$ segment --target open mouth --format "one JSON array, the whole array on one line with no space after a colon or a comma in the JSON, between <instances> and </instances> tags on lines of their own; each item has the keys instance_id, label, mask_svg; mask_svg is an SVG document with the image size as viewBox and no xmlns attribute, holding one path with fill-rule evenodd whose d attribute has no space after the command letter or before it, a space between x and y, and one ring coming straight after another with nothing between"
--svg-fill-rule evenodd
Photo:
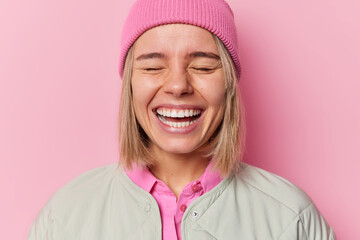
<instances>
[{"instance_id":1,"label":"open mouth","mask_svg":"<svg viewBox=\"0 0 360 240\"><path fill-rule=\"evenodd\" d=\"M162 122L166 125L171 126L169 127L182 128L187 127L195 123L200 117L202 113L202 110L197 108L198 109L175 109L159 108L157 109L156 110L156 115L159 119Z\"/></svg>"}]
</instances>

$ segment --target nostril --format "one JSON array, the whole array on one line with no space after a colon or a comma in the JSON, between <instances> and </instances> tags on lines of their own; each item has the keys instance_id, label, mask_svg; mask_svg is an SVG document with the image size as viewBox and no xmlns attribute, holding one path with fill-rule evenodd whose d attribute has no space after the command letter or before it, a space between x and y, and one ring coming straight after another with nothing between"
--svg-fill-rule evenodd
<instances>
[{"instance_id":1,"label":"nostril","mask_svg":"<svg viewBox=\"0 0 360 240\"><path fill-rule=\"evenodd\" d=\"M172 71L172 75L168 77L164 85L164 88L165 92L176 96L184 96L192 93L193 92L193 88L191 84L190 78L189 78L187 73L182 71Z\"/></svg>"},{"instance_id":2,"label":"nostril","mask_svg":"<svg viewBox=\"0 0 360 240\"><path fill-rule=\"evenodd\" d=\"M192 94L192 91L180 91L182 92L178 91L166 91L166 93L170 94L176 97L182 97Z\"/></svg>"},{"instance_id":3,"label":"nostril","mask_svg":"<svg viewBox=\"0 0 360 240\"><path fill-rule=\"evenodd\" d=\"M164 88L165 92L176 96L183 96L188 95L193 93L193 89L191 85L187 83L185 84L167 84Z\"/></svg>"}]
</instances>

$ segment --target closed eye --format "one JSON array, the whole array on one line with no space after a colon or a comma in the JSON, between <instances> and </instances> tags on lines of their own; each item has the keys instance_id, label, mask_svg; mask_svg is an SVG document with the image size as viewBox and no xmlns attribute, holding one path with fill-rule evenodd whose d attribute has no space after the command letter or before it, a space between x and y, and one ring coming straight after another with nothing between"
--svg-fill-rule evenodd
<instances>
[{"instance_id":1,"label":"closed eye","mask_svg":"<svg viewBox=\"0 0 360 240\"><path fill-rule=\"evenodd\" d=\"M143 70L150 71L155 71L162 70L162 68L146 68Z\"/></svg>"},{"instance_id":2,"label":"closed eye","mask_svg":"<svg viewBox=\"0 0 360 240\"><path fill-rule=\"evenodd\" d=\"M214 69L208 68L192 68L195 70L200 71L204 71L205 72L213 70Z\"/></svg>"}]
</instances>

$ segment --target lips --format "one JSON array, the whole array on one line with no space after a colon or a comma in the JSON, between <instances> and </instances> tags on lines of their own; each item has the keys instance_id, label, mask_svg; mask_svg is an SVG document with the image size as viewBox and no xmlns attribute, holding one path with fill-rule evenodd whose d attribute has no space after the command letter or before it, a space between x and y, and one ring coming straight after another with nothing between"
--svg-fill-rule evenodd
<instances>
[{"instance_id":1,"label":"lips","mask_svg":"<svg viewBox=\"0 0 360 240\"><path fill-rule=\"evenodd\" d=\"M158 119L164 124L169 127L176 128L186 128L192 125L197 122L197 121L200 117L203 111L201 108L172 108L158 107L155 112Z\"/></svg>"}]
</instances>

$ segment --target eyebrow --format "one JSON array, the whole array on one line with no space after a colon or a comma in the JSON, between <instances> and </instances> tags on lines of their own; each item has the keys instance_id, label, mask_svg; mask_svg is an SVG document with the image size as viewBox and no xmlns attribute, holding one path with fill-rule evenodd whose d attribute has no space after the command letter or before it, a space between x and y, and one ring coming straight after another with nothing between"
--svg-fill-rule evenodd
<instances>
[{"instance_id":1,"label":"eyebrow","mask_svg":"<svg viewBox=\"0 0 360 240\"><path fill-rule=\"evenodd\" d=\"M207 58L218 60L220 60L220 58L217 54L209 52L196 51L189 54L190 58L198 58L202 57ZM137 61L149 59L159 58L162 59L166 59L166 58L165 54L157 52L151 52L153 53L149 53L143 54L141 55L136 58Z\"/></svg>"},{"instance_id":2,"label":"eyebrow","mask_svg":"<svg viewBox=\"0 0 360 240\"><path fill-rule=\"evenodd\" d=\"M197 52L192 52L190 55L191 58L195 58L202 57L213 59L219 60L220 58L217 54L209 52L195 51Z\"/></svg>"},{"instance_id":3,"label":"eyebrow","mask_svg":"<svg viewBox=\"0 0 360 240\"><path fill-rule=\"evenodd\" d=\"M150 59L156 58L165 59L166 57L163 53L155 52L151 53L149 53L143 54L137 57L136 59L137 61L141 60Z\"/></svg>"}]
</instances>

